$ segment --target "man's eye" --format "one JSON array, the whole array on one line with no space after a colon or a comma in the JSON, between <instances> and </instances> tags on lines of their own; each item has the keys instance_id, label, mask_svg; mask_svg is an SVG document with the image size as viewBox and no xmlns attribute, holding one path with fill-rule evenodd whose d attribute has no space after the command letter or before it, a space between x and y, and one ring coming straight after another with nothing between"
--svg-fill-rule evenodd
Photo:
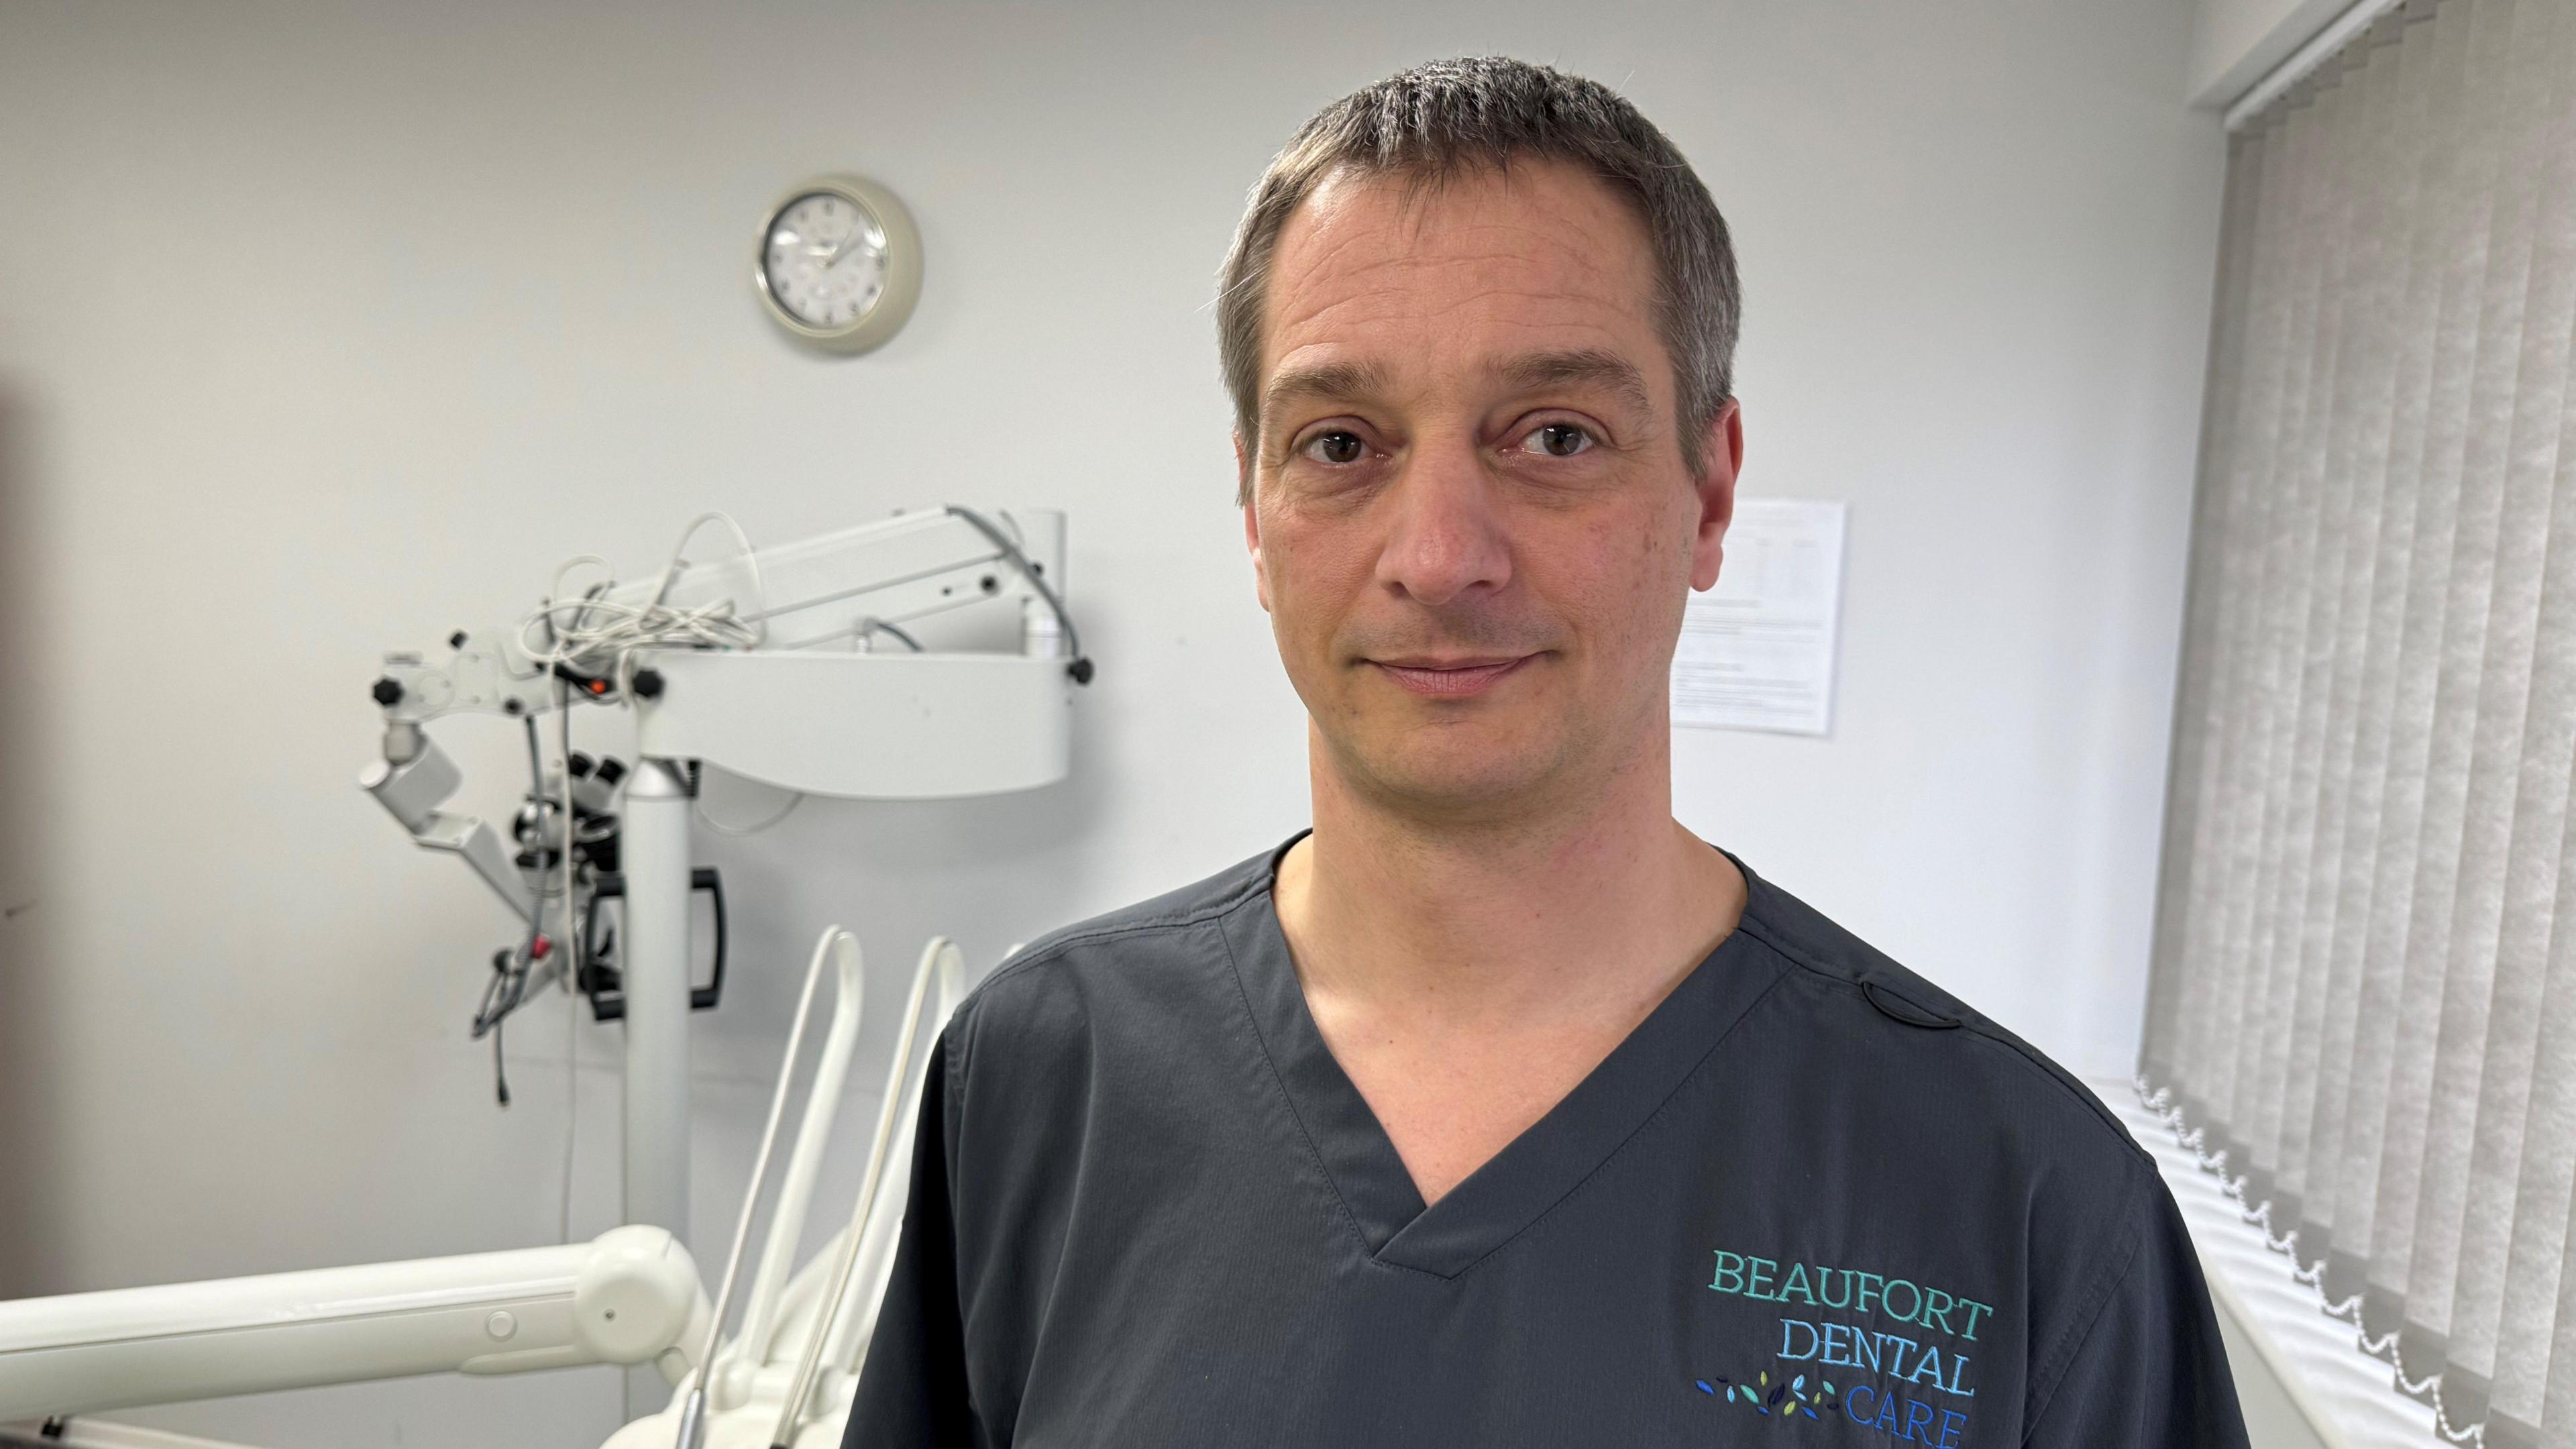
<instances>
[{"instance_id":1,"label":"man's eye","mask_svg":"<svg viewBox=\"0 0 2576 1449\"><path fill-rule=\"evenodd\" d=\"M1523 437L1524 446L1548 456L1557 457L1571 457L1595 447L1595 441L1589 432L1579 425L1559 422L1542 425Z\"/></svg>"},{"instance_id":2,"label":"man's eye","mask_svg":"<svg viewBox=\"0 0 2576 1449\"><path fill-rule=\"evenodd\" d=\"M1347 431L1335 430L1320 435L1309 441L1301 451L1312 460L1330 464L1346 464L1358 461L1365 452L1365 443L1355 434Z\"/></svg>"}]
</instances>

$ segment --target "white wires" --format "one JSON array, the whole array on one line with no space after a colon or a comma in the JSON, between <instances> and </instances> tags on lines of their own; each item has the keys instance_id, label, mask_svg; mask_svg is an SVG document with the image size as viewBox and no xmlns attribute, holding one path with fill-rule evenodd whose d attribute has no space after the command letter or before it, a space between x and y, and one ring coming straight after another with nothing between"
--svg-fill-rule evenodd
<instances>
[{"instance_id":1,"label":"white wires","mask_svg":"<svg viewBox=\"0 0 2576 1449\"><path fill-rule=\"evenodd\" d=\"M761 833L781 823L794 813L807 797L805 793L799 792L790 797L786 804L766 819L747 826L729 824L719 820L705 810L702 802L693 802L693 807L699 820L720 835L731 837L745 837Z\"/></svg>"},{"instance_id":2,"label":"white wires","mask_svg":"<svg viewBox=\"0 0 2576 1449\"><path fill-rule=\"evenodd\" d=\"M535 662L550 669L559 667L590 678L617 678L623 687L627 658L635 649L655 647L752 648L764 641L764 591L757 555L741 526L727 514L713 510L696 516L680 536L651 601L639 605L606 597L606 581L571 599L563 595L565 576L584 564L606 569L605 561L591 554L568 560L557 570L546 604L522 623L519 644ZM730 598L692 607L673 607L667 602L671 589L689 562L685 553L692 538L708 522L722 522L734 535L751 582L753 608L745 615Z\"/></svg>"}]
</instances>

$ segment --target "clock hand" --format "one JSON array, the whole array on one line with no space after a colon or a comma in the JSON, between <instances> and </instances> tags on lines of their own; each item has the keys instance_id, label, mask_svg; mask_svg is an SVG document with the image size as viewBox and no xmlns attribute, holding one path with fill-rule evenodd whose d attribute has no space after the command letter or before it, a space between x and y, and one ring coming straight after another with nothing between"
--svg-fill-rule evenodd
<instances>
[{"instance_id":1,"label":"clock hand","mask_svg":"<svg viewBox=\"0 0 2576 1449\"><path fill-rule=\"evenodd\" d=\"M866 229L863 224L854 223L851 230L829 254L822 263L822 268L827 271L838 264L847 253L865 237Z\"/></svg>"}]
</instances>

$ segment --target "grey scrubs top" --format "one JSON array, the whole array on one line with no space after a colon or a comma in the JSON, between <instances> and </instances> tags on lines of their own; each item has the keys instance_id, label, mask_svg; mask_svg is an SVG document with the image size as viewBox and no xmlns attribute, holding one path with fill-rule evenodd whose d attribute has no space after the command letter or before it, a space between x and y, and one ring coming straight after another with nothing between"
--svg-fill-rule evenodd
<instances>
[{"instance_id":1,"label":"grey scrubs top","mask_svg":"<svg viewBox=\"0 0 2576 1449\"><path fill-rule=\"evenodd\" d=\"M1033 943L973 992L934 1049L899 1255L849 1421L849 1449L1104 1446L1884 1446L2224 1449L2246 1443L2220 1339L2187 1232L2151 1162L2084 1088L2039 1053L1753 874L1742 924L1554 1109L1427 1209L1396 1151L1317 1033L1272 904L1273 851L1199 885Z\"/></svg>"}]
</instances>

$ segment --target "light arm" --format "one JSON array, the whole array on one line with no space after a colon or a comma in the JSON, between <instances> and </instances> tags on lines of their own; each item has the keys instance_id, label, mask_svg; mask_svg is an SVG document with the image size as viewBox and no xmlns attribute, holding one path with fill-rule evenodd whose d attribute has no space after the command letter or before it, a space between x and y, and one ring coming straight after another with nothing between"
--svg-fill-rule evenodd
<instances>
[{"instance_id":1,"label":"light arm","mask_svg":"<svg viewBox=\"0 0 2576 1449\"><path fill-rule=\"evenodd\" d=\"M459 788L462 775L452 760L415 725L397 724L388 728L385 758L370 764L362 773L359 782L387 808L422 847L455 853L465 860L522 920L533 919L536 898L491 825L475 817L447 813L439 809Z\"/></svg>"},{"instance_id":2,"label":"light arm","mask_svg":"<svg viewBox=\"0 0 2576 1449\"><path fill-rule=\"evenodd\" d=\"M439 1372L499 1374L600 1363L653 1364L675 1385L686 1375L712 1312L687 1249L662 1228L631 1226L611 1230L591 1243L43 1298L0 1303L0 1421Z\"/></svg>"},{"instance_id":3,"label":"light arm","mask_svg":"<svg viewBox=\"0 0 2576 1449\"><path fill-rule=\"evenodd\" d=\"M598 600L603 614L655 606L684 611L724 605L729 618L758 632L761 652L811 649L863 636L876 625L905 623L990 600L1016 600L1031 612L1062 592L1064 517L1055 510L1010 513L1002 530L1038 577L1024 575L997 542L966 516L946 511L908 514L735 557L721 557L660 571L610 589ZM390 654L374 690L390 726L415 725L463 710L536 716L554 708L557 682L529 647L545 648L544 628L510 626L454 634L448 659L432 664L416 653ZM566 679L577 697L614 700L616 687L602 660L599 674ZM1033 619L1031 632L1054 647L1055 621ZM575 619L577 600L564 600L562 618Z\"/></svg>"},{"instance_id":4,"label":"light arm","mask_svg":"<svg viewBox=\"0 0 2576 1449\"><path fill-rule=\"evenodd\" d=\"M673 608L695 608L731 599L734 618L762 629L762 650L803 649L850 639L870 621L904 623L990 599L1041 600L1045 591L1018 570L995 540L957 511L913 513L763 550L749 559L715 559L679 570L665 591L659 575L611 590L608 599L631 607L658 601ZM1010 516L1004 533L1046 583L1061 592L1063 565L1063 514L1053 510L1024 510Z\"/></svg>"}]
</instances>

